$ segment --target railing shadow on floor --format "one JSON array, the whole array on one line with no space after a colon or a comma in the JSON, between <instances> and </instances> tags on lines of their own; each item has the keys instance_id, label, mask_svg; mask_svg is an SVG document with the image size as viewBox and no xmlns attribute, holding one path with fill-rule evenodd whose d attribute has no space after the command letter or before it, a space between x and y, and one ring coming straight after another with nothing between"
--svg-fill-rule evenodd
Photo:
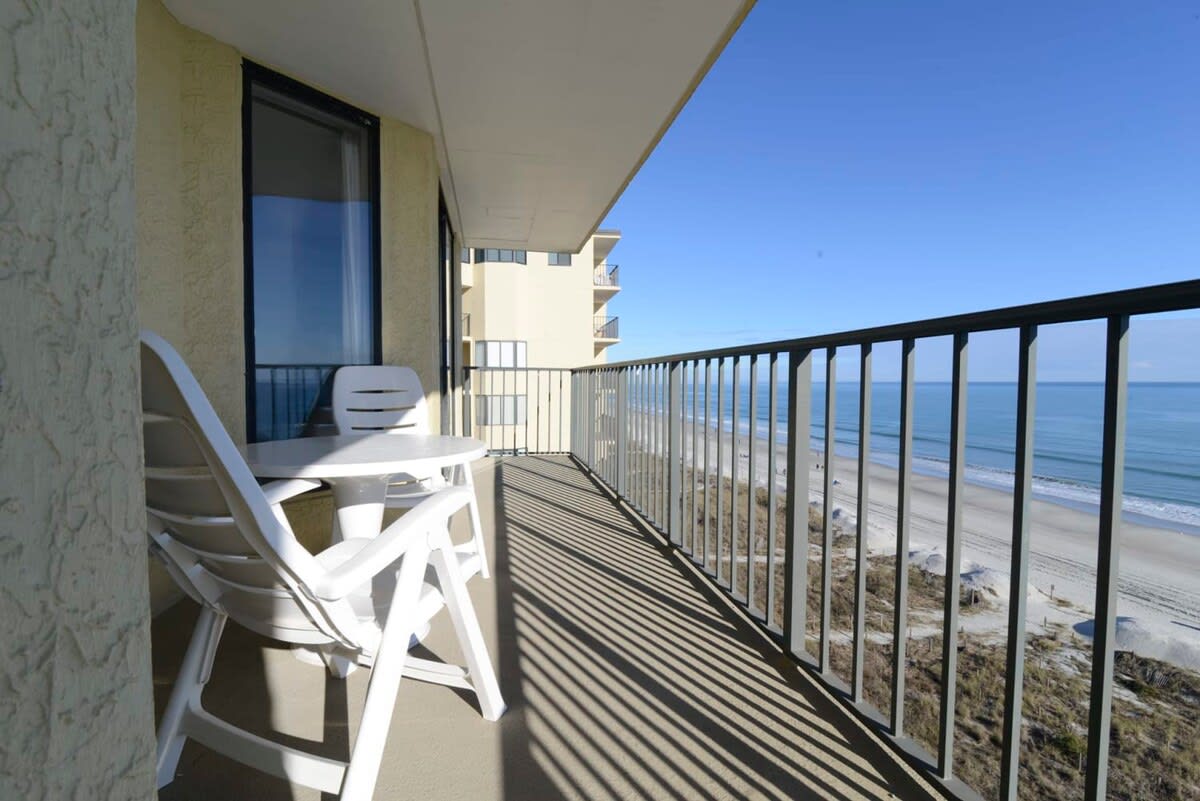
<instances>
[{"instance_id":1,"label":"railing shadow on floor","mask_svg":"<svg viewBox=\"0 0 1200 801\"><path fill-rule=\"evenodd\" d=\"M505 798L555 797L567 794L614 797L697 798L754 796L844 798L868 796L928 797L928 793L891 755L683 559L590 475L566 457L529 456L502 460L496 467L495 529L501 677L511 708L502 739Z\"/></svg>"}]
</instances>

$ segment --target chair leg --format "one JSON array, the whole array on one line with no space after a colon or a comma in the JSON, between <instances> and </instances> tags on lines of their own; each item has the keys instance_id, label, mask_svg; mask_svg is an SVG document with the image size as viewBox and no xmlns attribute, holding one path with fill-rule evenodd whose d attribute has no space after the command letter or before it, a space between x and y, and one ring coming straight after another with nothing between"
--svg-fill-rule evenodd
<instances>
[{"instance_id":1,"label":"chair leg","mask_svg":"<svg viewBox=\"0 0 1200 801\"><path fill-rule=\"evenodd\" d=\"M485 580L491 577L483 536L481 521L471 469L469 464L462 464L461 473L463 485L471 489L471 498L467 508L472 528L473 538L480 564L480 576Z\"/></svg>"},{"instance_id":2,"label":"chair leg","mask_svg":"<svg viewBox=\"0 0 1200 801\"><path fill-rule=\"evenodd\" d=\"M421 544L407 551L402 560L390 610L371 670L362 719L339 797L341 801L369 801L373 794L412 634L416 629L416 613L429 556L426 544Z\"/></svg>"},{"instance_id":3,"label":"chair leg","mask_svg":"<svg viewBox=\"0 0 1200 801\"><path fill-rule=\"evenodd\" d=\"M355 659L337 651L332 646L321 650L321 658L332 677L339 679L345 679L356 670L357 666Z\"/></svg>"},{"instance_id":4,"label":"chair leg","mask_svg":"<svg viewBox=\"0 0 1200 801\"><path fill-rule=\"evenodd\" d=\"M227 617L205 606L199 616L177 677L166 709L160 723L157 740L156 773L156 785L159 789L173 781L184 744L187 738L181 730L190 702L199 698L204 686L209 680L219 641Z\"/></svg>"},{"instance_id":5,"label":"chair leg","mask_svg":"<svg viewBox=\"0 0 1200 801\"><path fill-rule=\"evenodd\" d=\"M506 709L475 612L454 555L447 530L443 535L443 545L433 550L429 557L436 570L440 586L445 597L446 607L454 626L467 663L469 678L478 698L483 717L491 722L497 720Z\"/></svg>"}]
</instances>

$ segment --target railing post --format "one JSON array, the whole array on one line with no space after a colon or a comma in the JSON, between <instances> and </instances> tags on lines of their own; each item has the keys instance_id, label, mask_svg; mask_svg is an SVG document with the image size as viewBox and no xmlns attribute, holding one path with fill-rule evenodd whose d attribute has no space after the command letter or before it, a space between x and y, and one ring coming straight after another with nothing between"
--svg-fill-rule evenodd
<instances>
[{"instance_id":1,"label":"railing post","mask_svg":"<svg viewBox=\"0 0 1200 801\"><path fill-rule=\"evenodd\" d=\"M1102 448L1100 517L1091 686L1090 692L1087 767L1084 799L1099 801L1106 793L1111 715L1118 573L1124 468L1128 359L1128 315L1114 315L1107 320L1106 358Z\"/></svg>"},{"instance_id":2,"label":"railing post","mask_svg":"<svg viewBox=\"0 0 1200 801\"><path fill-rule=\"evenodd\" d=\"M668 405L668 499L669 507L667 511L668 531L670 542L679 547L682 543L682 473L681 469L682 453L682 363L674 360L669 366Z\"/></svg>"},{"instance_id":3,"label":"railing post","mask_svg":"<svg viewBox=\"0 0 1200 801\"><path fill-rule=\"evenodd\" d=\"M1006 664L1006 680L1000 781L1001 787L1000 798L1006 801L1016 801L1017 795L1024 671L1025 625L1029 560L1029 543L1035 422L1037 326L1027 325L1020 329L1017 406L1014 468L1013 527Z\"/></svg>"},{"instance_id":4,"label":"railing post","mask_svg":"<svg viewBox=\"0 0 1200 801\"><path fill-rule=\"evenodd\" d=\"M462 411L464 436L471 437L473 430L472 422L473 416L473 408L471 392L472 386L472 371L469 367L464 369L465 374L463 381L463 407Z\"/></svg>"},{"instance_id":5,"label":"railing post","mask_svg":"<svg viewBox=\"0 0 1200 801\"><path fill-rule=\"evenodd\" d=\"M806 613L808 586L807 576L809 544L808 514L811 420L812 362L810 350L790 352L788 358L788 387L786 500L788 512L786 523L786 556L784 598L784 632L786 648L794 657L805 653Z\"/></svg>"},{"instance_id":6,"label":"railing post","mask_svg":"<svg viewBox=\"0 0 1200 801\"><path fill-rule=\"evenodd\" d=\"M588 466L594 473L596 469L596 442L598 430L597 422L596 383L596 373L591 370L585 372L585 396L587 403L587 431L586 438L587 442Z\"/></svg>"},{"instance_id":7,"label":"railing post","mask_svg":"<svg viewBox=\"0 0 1200 801\"><path fill-rule=\"evenodd\" d=\"M569 405L569 450L576 458L583 459L580 450L579 425L579 394L578 387L580 374L572 369L568 383L571 397Z\"/></svg>"},{"instance_id":8,"label":"railing post","mask_svg":"<svg viewBox=\"0 0 1200 801\"><path fill-rule=\"evenodd\" d=\"M624 500L626 496L627 484L628 416L626 407L628 392L628 368L619 368L617 372L616 387L616 493Z\"/></svg>"},{"instance_id":9,"label":"railing post","mask_svg":"<svg viewBox=\"0 0 1200 801\"><path fill-rule=\"evenodd\" d=\"M868 519L869 509L869 462L872 392L872 345L864 342L860 350L859 441L858 464L858 491L856 517L855 598L851 689L852 699L856 704L864 699L863 678L866 641L866 590Z\"/></svg>"},{"instance_id":10,"label":"railing post","mask_svg":"<svg viewBox=\"0 0 1200 801\"><path fill-rule=\"evenodd\" d=\"M737 566L739 529L738 505L739 459L739 447L740 441L738 411L739 413L740 357L735 355L732 361L731 398L731 476L730 499L730 558L729 589L734 598L738 598L737 585L738 570Z\"/></svg>"},{"instance_id":11,"label":"railing post","mask_svg":"<svg viewBox=\"0 0 1200 801\"><path fill-rule=\"evenodd\" d=\"M829 347L826 352L825 420L824 441L824 467L822 552L821 609L819 652L819 670L823 675L831 671L832 564L834 492L835 469L837 348Z\"/></svg>"},{"instance_id":12,"label":"railing post","mask_svg":"<svg viewBox=\"0 0 1200 801\"><path fill-rule=\"evenodd\" d=\"M940 692L939 737L937 760L938 775L945 781L952 776L957 673L957 645L962 543L962 497L964 480L967 400L967 369L968 335L965 330L954 334L952 353L953 364L952 372L947 532L943 619L942 656L942 670Z\"/></svg>"},{"instance_id":13,"label":"railing post","mask_svg":"<svg viewBox=\"0 0 1200 801\"><path fill-rule=\"evenodd\" d=\"M725 360L718 357L716 428L716 505L715 570L717 583L722 584L725 573L723 569L725 500L724 483L724 420L725 404L724 400Z\"/></svg>"},{"instance_id":14,"label":"railing post","mask_svg":"<svg viewBox=\"0 0 1200 801\"><path fill-rule=\"evenodd\" d=\"M891 716L890 727L893 737L901 737L904 725L906 653L907 641L908 586L912 463L913 413L915 377L915 339L907 338L901 342L901 376L900 421L897 502L897 541L895 559L895 591L893 603L893 666Z\"/></svg>"}]
</instances>

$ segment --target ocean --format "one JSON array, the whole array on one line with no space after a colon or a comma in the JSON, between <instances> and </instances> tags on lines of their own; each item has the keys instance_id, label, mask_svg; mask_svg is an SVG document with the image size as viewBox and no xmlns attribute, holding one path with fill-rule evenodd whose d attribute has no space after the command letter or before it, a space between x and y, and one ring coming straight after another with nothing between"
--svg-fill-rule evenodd
<instances>
[{"instance_id":1,"label":"ocean","mask_svg":"<svg viewBox=\"0 0 1200 801\"><path fill-rule=\"evenodd\" d=\"M1129 383L1123 509L1127 519L1200 536L1200 383ZM1034 473L1034 497L1096 512L1099 504L1103 387L1101 383L1038 383L1036 402ZM1017 383L969 383L968 387L966 461L966 479L973 483L1012 491L1014 477ZM947 382L918 382L914 390L913 470L933 476L948 476L951 385ZM898 463L900 382L874 382L873 388L870 460L893 467ZM835 455L857 459L859 384L839 382L836 388ZM814 382L812 405L812 447L820 452L824 446L824 384ZM768 388L766 381L758 384L757 436L766 437L769 417ZM786 438L786 382L779 380L777 415L780 441ZM748 383L742 383L739 394L739 430L749 432ZM729 430L729 386L727 382L725 430ZM709 418L715 419L715 383Z\"/></svg>"}]
</instances>

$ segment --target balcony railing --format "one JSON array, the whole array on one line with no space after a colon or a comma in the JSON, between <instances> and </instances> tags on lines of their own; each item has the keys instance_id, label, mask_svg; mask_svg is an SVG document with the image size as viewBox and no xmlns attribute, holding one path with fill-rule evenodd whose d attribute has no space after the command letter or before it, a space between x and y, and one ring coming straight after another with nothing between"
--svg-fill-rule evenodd
<instances>
[{"instance_id":1,"label":"balcony railing","mask_svg":"<svg viewBox=\"0 0 1200 801\"><path fill-rule=\"evenodd\" d=\"M571 441L573 454L745 610L790 654L927 777L953 798L981 797L958 774L968 755L955 759L956 731L963 733L959 655L970 639L960 630L968 343L978 333L1009 329L1016 333L1015 433L1009 587L1005 650L992 662L980 662L978 641L962 657L972 683L984 673L996 682L987 714L1001 730L982 734L983 747L958 739L959 748L999 748L987 794L1004 799L1017 798L1018 767L1032 747L1028 730L1022 745L1027 625L1038 332L1047 325L1102 320L1106 331L1099 475L1099 534L1095 553L1094 624L1089 673L1080 673L1087 745L1074 731L1068 776L1079 776L1085 799L1103 799L1108 782L1114 691L1115 636L1131 316L1200 308L1200 280L1174 284L793 340L689 353L578 369L572 375ZM937 337L950 338L944 576L911 586L909 561L913 500L914 395L916 343ZM899 375L894 557L868 559L873 348L883 343L898 344ZM839 347L857 349L857 460L856 518L840 532L834 508L836 443ZM941 613L941 627L909 640L914 598L926 605L922 613ZM813 426L813 357L824 355L823 423ZM1024 718L1047 714L1029 699ZM811 446L814 428L822 435L823 455ZM810 489L822 499L810 510ZM767 415L759 416L765 390Z\"/></svg>"},{"instance_id":2,"label":"balcony railing","mask_svg":"<svg viewBox=\"0 0 1200 801\"><path fill-rule=\"evenodd\" d=\"M471 315L468 313L463 313L461 319L461 335L464 337L471 337Z\"/></svg>"},{"instance_id":3,"label":"balcony railing","mask_svg":"<svg viewBox=\"0 0 1200 801\"><path fill-rule=\"evenodd\" d=\"M594 270L594 285L600 287L619 287L619 265L609 265L607 271L604 268L604 264Z\"/></svg>"},{"instance_id":4,"label":"balcony railing","mask_svg":"<svg viewBox=\"0 0 1200 801\"><path fill-rule=\"evenodd\" d=\"M331 424L331 416L320 413L330 404L330 378L340 365L318 364L256 364L254 372L254 405L252 426L255 442L298 437L306 434L327 433L326 424Z\"/></svg>"},{"instance_id":5,"label":"balcony railing","mask_svg":"<svg viewBox=\"0 0 1200 801\"><path fill-rule=\"evenodd\" d=\"M567 368L517 367L467 367L464 371L463 431L465 435L475 437L486 442L491 454L561 454L570 452L571 369Z\"/></svg>"},{"instance_id":6,"label":"balcony railing","mask_svg":"<svg viewBox=\"0 0 1200 801\"><path fill-rule=\"evenodd\" d=\"M618 339L618 318L614 316L595 316L593 321L594 327L594 337L598 339Z\"/></svg>"}]
</instances>

